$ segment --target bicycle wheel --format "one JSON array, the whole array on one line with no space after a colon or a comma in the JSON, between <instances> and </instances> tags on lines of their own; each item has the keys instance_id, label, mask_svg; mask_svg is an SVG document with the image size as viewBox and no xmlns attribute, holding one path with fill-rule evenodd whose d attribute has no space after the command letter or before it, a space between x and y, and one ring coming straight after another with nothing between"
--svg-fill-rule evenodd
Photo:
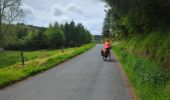
<instances>
[{"instance_id":1,"label":"bicycle wheel","mask_svg":"<svg viewBox=\"0 0 170 100\"><path fill-rule=\"evenodd\" d=\"M107 58L104 56L103 55L103 59L105 62Z\"/></svg>"}]
</instances>

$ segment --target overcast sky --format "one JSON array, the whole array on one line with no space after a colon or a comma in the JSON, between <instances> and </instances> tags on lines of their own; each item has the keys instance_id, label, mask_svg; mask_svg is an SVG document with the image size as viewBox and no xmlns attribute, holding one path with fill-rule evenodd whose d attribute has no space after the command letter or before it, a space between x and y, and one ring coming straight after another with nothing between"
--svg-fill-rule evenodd
<instances>
[{"instance_id":1,"label":"overcast sky","mask_svg":"<svg viewBox=\"0 0 170 100\"><path fill-rule=\"evenodd\" d=\"M56 21L58 21L60 23L71 22L69 21L73 20L77 23L81 23L93 34L101 34L102 26L104 20L105 14L104 9L106 8L104 7L105 3L101 1L103 0L23 0L23 7L24 11L27 13L25 20L26 23L38 26L45 26L45 27L49 25L49 23L53 23Z\"/></svg>"}]
</instances>

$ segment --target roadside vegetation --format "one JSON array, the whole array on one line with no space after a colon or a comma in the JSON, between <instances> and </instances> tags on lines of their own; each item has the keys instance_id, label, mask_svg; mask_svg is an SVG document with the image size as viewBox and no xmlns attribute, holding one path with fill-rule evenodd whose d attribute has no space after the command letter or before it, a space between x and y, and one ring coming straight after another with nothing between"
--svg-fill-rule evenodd
<instances>
[{"instance_id":1,"label":"roadside vegetation","mask_svg":"<svg viewBox=\"0 0 170 100\"><path fill-rule=\"evenodd\" d=\"M170 70L169 66L170 66L169 62L170 52L170 41L170 36L169 34L163 35L160 34L162 33L152 33L148 35L137 35L133 37L120 40L113 45L113 50L123 66L128 77L134 87L139 98L139 99L144 100L169 100L170 98Z\"/></svg>"},{"instance_id":2,"label":"roadside vegetation","mask_svg":"<svg viewBox=\"0 0 170 100\"><path fill-rule=\"evenodd\" d=\"M7 52L2 55L4 56L0 56L0 62L3 62L2 59L6 59L3 65L5 66L2 66L1 64L0 71L0 85L1 89L3 87L24 79L28 77L36 74L51 68L58 64L59 64L69 59L86 51L94 46L96 44L90 43L92 44L87 44L80 47L70 48L64 50L64 53L61 52L61 50L43 50L30 52L26 52L25 58L28 60L25 62L25 66L22 66L20 62L19 61L18 57L17 52L9 51L4 51ZM8 55L9 52L13 54L12 55ZM14 60L9 61L8 59L12 59ZM14 57L15 59L13 59ZM5 56L7 57L4 57ZM11 62L12 61L14 62Z\"/></svg>"},{"instance_id":3,"label":"roadside vegetation","mask_svg":"<svg viewBox=\"0 0 170 100\"><path fill-rule=\"evenodd\" d=\"M170 74L164 69L156 62L151 59L138 56L135 54L131 53L124 49L124 47L120 46L121 44L119 43L113 46L113 51L116 55L120 61L130 81L135 89L136 93L140 100L169 100L170 98L170 78L169 76Z\"/></svg>"},{"instance_id":4,"label":"roadside vegetation","mask_svg":"<svg viewBox=\"0 0 170 100\"><path fill-rule=\"evenodd\" d=\"M3 53L0 53L0 68L8 67L17 63L20 63L21 60L20 53L19 51L3 51ZM25 51L24 53L24 57L25 61L33 60L34 59L46 57L50 56L54 54L58 54L57 53L62 51L58 49L59 50L55 49L57 50L43 50L29 51Z\"/></svg>"},{"instance_id":5,"label":"roadside vegetation","mask_svg":"<svg viewBox=\"0 0 170 100\"><path fill-rule=\"evenodd\" d=\"M170 23L170 4L169 0L163 0L165 1L159 0L103 0L107 3L107 8L105 20L103 26L103 37L111 39L116 43L113 48L113 50L116 54L121 62L129 78L135 89L137 94L141 100L169 100L170 98L170 40L170 31L169 27Z\"/></svg>"}]
</instances>

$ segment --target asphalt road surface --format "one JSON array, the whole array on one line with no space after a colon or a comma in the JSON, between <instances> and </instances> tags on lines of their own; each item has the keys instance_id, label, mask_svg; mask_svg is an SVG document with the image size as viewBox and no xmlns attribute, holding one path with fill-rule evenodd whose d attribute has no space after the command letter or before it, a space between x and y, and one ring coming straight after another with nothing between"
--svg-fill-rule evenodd
<instances>
[{"instance_id":1,"label":"asphalt road surface","mask_svg":"<svg viewBox=\"0 0 170 100\"><path fill-rule=\"evenodd\" d=\"M133 98L130 91L128 84L124 75L123 74L118 61L112 56L111 60L105 61L104 62L102 58L100 55L100 50L103 46L98 44L97 46L87 52L80 55L70 60L51 69L45 72L32 77L8 87L0 90L0 100L132 100Z\"/></svg>"}]
</instances>

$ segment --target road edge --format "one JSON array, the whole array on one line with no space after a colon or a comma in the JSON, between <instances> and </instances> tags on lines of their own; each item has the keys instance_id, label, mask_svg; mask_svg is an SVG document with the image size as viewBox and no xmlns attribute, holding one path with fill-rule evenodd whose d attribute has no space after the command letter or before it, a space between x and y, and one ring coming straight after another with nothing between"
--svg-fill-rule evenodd
<instances>
[{"instance_id":1,"label":"road edge","mask_svg":"<svg viewBox=\"0 0 170 100\"><path fill-rule=\"evenodd\" d=\"M112 53L114 57L118 60L119 67L121 71L122 75L121 73L123 80L124 80L126 85L127 85L128 91L131 96L133 100L139 100L138 96L137 95L133 86L129 80L125 71L122 64L121 63L118 57L117 57L115 52L114 51L113 49L112 52Z\"/></svg>"},{"instance_id":2,"label":"road edge","mask_svg":"<svg viewBox=\"0 0 170 100\"><path fill-rule=\"evenodd\" d=\"M76 54L69 58L65 60L60 62L49 68L38 72L29 76L27 76L18 80L10 82L9 83L4 85L5 86L0 86L0 90L2 90L6 88L10 87L20 82L26 81L27 80L35 76L47 71L52 69L63 63L64 63L80 55L87 52L96 46L95 42L91 47L86 50L81 52L81 53Z\"/></svg>"}]
</instances>

